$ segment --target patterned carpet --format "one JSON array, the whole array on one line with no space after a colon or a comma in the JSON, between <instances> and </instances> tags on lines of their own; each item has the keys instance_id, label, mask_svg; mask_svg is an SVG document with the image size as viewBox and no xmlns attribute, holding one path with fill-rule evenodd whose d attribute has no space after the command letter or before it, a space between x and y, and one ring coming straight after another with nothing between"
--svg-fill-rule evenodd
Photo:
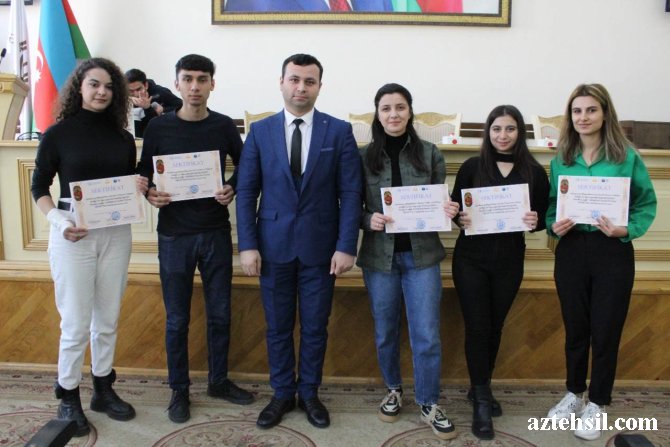
<instances>
[{"instance_id":1,"label":"patterned carpet","mask_svg":"<svg viewBox=\"0 0 670 447\"><path fill-rule=\"evenodd\" d=\"M331 412L332 426L324 430L310 426L301 410L295 410L287 415L280 426L265 431L255 428L256 417L271 395L271 390L266 383L237 382L256 394L258 400L250 406L238 406L206 396L206 383L199 379L191 388L191 420L185 424L174 424L168 420L166 410L170 392L165 382L155 377L120 376L114 389L137 408L137 418L128 422L117 422L87 409L91 393L90 376L86 376L81 387L85 410L93 428L88 437L76 438L68 445L87 446L205 447L209 446L300 447L368 447L493 446L497 447L564 446L613 446L616 431L605 432L600 440L589 442L577 440L570 431L528 431L528 418L545 416L547 410L564 395L560 386L535 386L531 389L522 385L501 384L494 386L494 393L503 406L504 416L495 419L496 437L494 441L480 441L470 433L471 408L466 398L466 387L446 386L443 390L444 406L459 432L459 438L447 442L437 439L429 428L421 422L410 390L406 390L405 403L400 420L392 424L380 422L376 416L377 406L385 391L380 387L329 385L322 387L320 396ZM0 447L23 446L38 429L54 416L58 402L53 396L54 374L0 370ZM608 410L609 421L622 417L657 418L659 430L642 432L655 446L670 446L670 386L645 389L621 385L616 389L613 404Z\"/></svg>"}]
</instances>

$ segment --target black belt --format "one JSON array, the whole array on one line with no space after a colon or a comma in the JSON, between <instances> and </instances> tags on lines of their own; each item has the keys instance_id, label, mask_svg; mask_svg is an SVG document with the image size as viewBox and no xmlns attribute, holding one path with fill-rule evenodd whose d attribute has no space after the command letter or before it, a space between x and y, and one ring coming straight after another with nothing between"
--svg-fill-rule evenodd
<instances>
[{"instance_id":1,"label":"black belt","mask_svg":"<svg viewBox=\"0 0 670 447\"><path fill-rule=\"evenodd\" d=\"M68 212L71 211L71 202L67 202L65 201L59 200L57 205L58 209L68 211Z\"/></svg>"}]
</instances>

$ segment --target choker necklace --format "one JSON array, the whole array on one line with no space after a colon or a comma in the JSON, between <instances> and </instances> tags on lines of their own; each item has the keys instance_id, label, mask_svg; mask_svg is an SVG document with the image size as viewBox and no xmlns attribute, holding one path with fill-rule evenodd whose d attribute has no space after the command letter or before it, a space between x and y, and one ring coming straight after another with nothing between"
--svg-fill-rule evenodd
<instances>
[{"instance_id":1,"label":"choker necklace","mask_svg":"<svg viewBox=\"0 0 670 447\"><path fill-rule=\"evenodd\" d=\"M513 154L501 153L496 151L495 154L495 161L513 163L514 161L514 156Z\"/></svg>"}]
</instances>

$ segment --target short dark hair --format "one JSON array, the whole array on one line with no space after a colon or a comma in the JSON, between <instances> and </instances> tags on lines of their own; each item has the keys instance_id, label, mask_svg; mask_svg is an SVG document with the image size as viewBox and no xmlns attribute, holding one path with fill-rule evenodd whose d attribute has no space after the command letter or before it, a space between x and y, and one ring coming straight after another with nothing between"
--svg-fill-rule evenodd
<instances>
[{"instance_id":1,"label":"short dark hair","mask_svg":"<svg viewBox=\"0 0 670 447\"><path fill-rule=\"evenodd\" d=\"M200 71L208 73L213 78L215 71L215 65L212 60L204 56L196 54L189 54L179 59L175 66L175 74L177 78L179 73L182 70Z\"/></svg>"},{"instance_id":2,"label":"short dark hair","mask_svg":"<svg viewBox=\"0 0 670 447\"><path fill-rule=\"evenodd\" d=\"M134 68L125 72L125 77L128 83L139 82L143 83L147 82L147 78L145 73L138 69Z\"/></svg>"},{"instance_id":3,"label":"short dark hair","mask_svg":"<svg viewBox=\"0 0 670 447\"><path fill-rule=\"evenodd\" d=\"M323 68L320 62L314 56L307 54L298 53L288 57L283 63L282 68L282 80L286 70L286 66L290 63L300 66L316 65L319 69L319 80L323 79L322 78L323 72Z\"/></svg>"}]
</instances>

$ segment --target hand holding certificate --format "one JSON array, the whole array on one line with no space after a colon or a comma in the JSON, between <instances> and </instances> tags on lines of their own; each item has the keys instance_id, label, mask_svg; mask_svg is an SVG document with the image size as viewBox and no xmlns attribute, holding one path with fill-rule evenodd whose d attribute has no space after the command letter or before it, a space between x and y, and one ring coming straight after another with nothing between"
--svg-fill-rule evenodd
<instances>
[{"instance_id":1,"label":"hand holding certificate","mask_svg":"<svg viewBox=\"0 0 670 447\"><path fill-rule=\"evenodd\" d=\"M76 223L77 227L91 229L143 222L145 218L142 195L138 189L135 174L126 176L75 182L70 182L70 188Z\"/></svg>"},{"instance_id":2,"label":"hand holding certificate","mask_svg":"<svg viewBox=\"0 0 670 447\"><path fill-rule=\"evenodd\" d=\"M530 205L528 184L511 185L464 189L461 191L463 207L463 211L467 212L471 222L469 227L465 229L465 235L474 235L532 230L524 222L524 217L530 210Z\"/></svg>"},{"instance_id":3,"label":"hand holding certificate","mask_svg":"<svg viewBox=\"0 0 670 447\"><path fill-rule=\"evenodd\" d=\"M223 188L221 167L219 151L194 152L178 154L153 156L154 172L154 181L157 191L170 193L171 201L179 201L211 197L215 197L215 192Z\"/></svg>"},{"instance_id":4,"label":"hand holding certificate","mask_svg":"<svg viewBox=\"0 0 670 447\"><path fill-rule=\"evenodd\" d=\"M388 233L447 231L451 231L451 221L446 215L444 209L444 203L449 200L448 189L446 184L413 186L381 188L383 214L392 218L393 222L387 222L385 226Z\"/></svg>"},{"instance_id":5,"label":"hand holding certificate","mask_svg":"<svg viewBox=\"0 0 670 447\"><path fill-rule=\"evenodd\" d=\"M575 223L595 225L599 216L606 216L615 226L628 226L628 220L630 177L610 177L566 176L560 175L558 179L559 189L557 197L557 212L556 221L569 218Z\"/></svg>"}]
</instances>

